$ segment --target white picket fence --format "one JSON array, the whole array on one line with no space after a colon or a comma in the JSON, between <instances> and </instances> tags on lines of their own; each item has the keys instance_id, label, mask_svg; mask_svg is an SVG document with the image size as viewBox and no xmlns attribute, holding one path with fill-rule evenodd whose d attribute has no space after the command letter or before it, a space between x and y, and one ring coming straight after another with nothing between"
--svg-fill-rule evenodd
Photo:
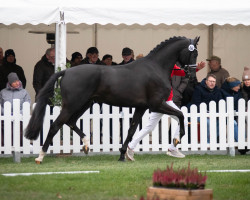
<instances>
[{"instance_id":1,"label":"white picket fence","mask_svg":"<svg viewBox=\"0 0 250 200\"><path fill-rule=\"evenodd\" d=\"M209 106L210 113L205 104L201 104L200 109L200 113L197 112L197 107L192 105L189 113L186 107L182 107L182 110L188 118L189 124L189 128L185 129L186 133L178 147L182 151L191 153L197 151L202 153L210 151L227 150L231 148L245 149L246 146L250 150L250 125L249 121L250 117L250 111L246 112L245 101L240 99L238 112L234 111L232 98L228 98L227 101L221 100L219 103L219 112L216 112L216 106L215 102L211 102ZM91 138L90 152L97 153L101 152L110 153L119 153L119 149L126 138L132 116L135 109L123 108L121 113L119 107L112 107L112 113L110 110L111 106L103 104L101 113L99 104L94 104L92 113L90 109L85 112L78 121L77 125L85 134ZM50 113L50 109L47 105L42 134L41 132L42 137L34 141L30 141L25 138L23 133L29 121L31 112L29 103L23 103L23 115L19 111L20 104L20 100L14 100L13 107L13 116L11 113L11 104L7 101L4 106L4 115L0 117L1 122L0 127L1 132L0 137L0 156L10 156L14 152L19 152L26 155L38 154L39 153L48 133L51 122L55 120L60 111L60 107L54 107L52 116ZM171 142L169 138L169 127L171 123L171 135L173 136L174 130L177 125L175 120L165 115L151 134L147 135L137 147L134 151L148 152L163 152L167 150L168 146ZM54 138L53 143L49 148L48 153L54 154L65 153L80 153L83 145L78 135L72 131L65 125ZM238 142L234 142L234 116L238 116ZM137 134L140 128L146 124L149 117L149 113L147 110L142 119L142 121L135 134ZM207 143L207 118L210 118L210 143ZM219 142L217 142L216 129L216 119L219 118ZM199 116L200 118L200 123L196 123ZM248 101L248 108L250 103Z\"/></svg>"}]
</instances>

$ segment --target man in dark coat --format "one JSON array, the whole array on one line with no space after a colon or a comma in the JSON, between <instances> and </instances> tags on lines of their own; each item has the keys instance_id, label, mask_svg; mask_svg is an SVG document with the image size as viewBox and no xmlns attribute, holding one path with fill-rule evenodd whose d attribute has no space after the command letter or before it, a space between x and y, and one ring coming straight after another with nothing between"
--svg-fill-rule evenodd
<instances>
[{"instance_id":1,"label":"man in dark coat","mask_svg":"<svg viewBox=\"0 0 250 200\"><path fill-rule=\"evenodd\" d=\"M81 61L81 64L96 64L101 65L103 64L99 58L99 52L97 48L95 47L92 47L88 48L88 49L86 53L86 57Z\"/></svg>"},{"instance_id":2,"label":"man in dark coat","mask_svg":"<svg viewBox=\"0 0 250 200\"><path fill-rule=\"evenodd\" d=\"M23 70L22 67L16 64L15 52L11 49L9 49L5 51L5 56L3 60L3 64L0 68L0 90L6 88L6 84L8 83L8 75L12 72L16 73L22 83L24 89L26 86L26 78Z\"/></svg>"},{"instance_id":3,"label":"man in dark coat","mask_svg":"<svg viewBox=\"0 0 250 200\"><path fill-rule=\"evenodd\" d=\"M222 96L220 90L216 85L216 76L212 74L208 74L206 78L201 81L200 85L196 86L192 98L192 104L195 104L199 109L199 107L201 103L205 103L209 109L209 104L211 101L215 101L218 106L219 99L220 101L222 98Z\"/></svg>"},{"instance_id":4,"label":"man in dark coat","mask_svg":"<svg viewBox=\"0 0 250 200\"><path fill-rule=\"evenodd\" d=\"M216 76L213 74L208 74L206 78L201 81L200 85L196 86L195 91L194 89L192 100L192 104L195 104L199 111L200 105L201 103L205 103L207 105L207 109L209 109L209 104L211 101L215 101L218 109L219 102L222 98L221 92L219 88L216 85ZM210 143L210 120L208 117L207 122L207 142ZM219 138L219 122L218 120L216 121L217 125L217 138ZM200 118L197 120L200 121Z\"/></svg>"},{"instance_id":5,"label":"man in dark coat","mask_svg":"<svg viewBox=\"0 0 250 200\"><path fill-rule=\"evenodd\" d=\"M53 48L49 48L48 50L47 48L45 55L44 54L40 61L38 61L34 68L33 79L33 87L35 90L36 94L36 98L39 92L48 80L50 77L50 76L54 74L55 70L55 49Z\"/></svg>"}]
</instances>

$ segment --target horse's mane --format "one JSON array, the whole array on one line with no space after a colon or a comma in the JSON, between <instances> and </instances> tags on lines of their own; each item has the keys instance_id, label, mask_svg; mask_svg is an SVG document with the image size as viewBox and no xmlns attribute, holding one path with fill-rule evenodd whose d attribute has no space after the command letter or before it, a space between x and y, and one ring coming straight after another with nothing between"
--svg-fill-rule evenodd
<instances>
[{"instance_id":1,"label":"horse's mane","mask_svg":"<svg viewBox=\"0 0 250 200\"><path fill-rule=\"evenodd\" d=\"M146 57L156 53L156 52L167 45L168 45L175 42L179 40L183 40L188 38L184 37L180 37L181 36L177 37L174 37L164 41L157 45L154 49L150 51L148 55Z\"/></svg>"}]
</instances>

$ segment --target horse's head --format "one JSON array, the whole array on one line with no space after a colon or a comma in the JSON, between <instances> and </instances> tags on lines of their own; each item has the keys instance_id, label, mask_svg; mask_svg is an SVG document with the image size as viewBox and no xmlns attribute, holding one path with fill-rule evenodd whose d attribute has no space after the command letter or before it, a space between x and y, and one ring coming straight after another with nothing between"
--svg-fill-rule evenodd
<instances>
[{"instance_id":1,"label":"horse's head","mask_svg":"<svg viewBox=\"0 0 250 200\"><path fill-rule=\"evenodd\" d=\"M193 78L197 77L196 76L196 61L198 56L197 45L200 38L201 37L197 37L194 39L190 39L188 45L183 49L181 51L179 55L178 62L180 63L181 67L185 72L186 73L186 77Z\"/></svg>"}]
</instances>

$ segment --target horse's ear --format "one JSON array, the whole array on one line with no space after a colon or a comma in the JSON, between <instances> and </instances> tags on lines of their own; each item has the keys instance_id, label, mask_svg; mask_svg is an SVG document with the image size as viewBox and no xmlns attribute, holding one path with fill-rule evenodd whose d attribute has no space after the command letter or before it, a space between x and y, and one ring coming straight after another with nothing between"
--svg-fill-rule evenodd
<instances>
[{"instance_id":1,"label":"horse's ear","mask_svg":"<svg viewBox=\"0 0 250 200\"><path fill-rule=\"evenodd\" d=\"M194 44L195 46L198 45L198 42L200 38L200 35L198 38L197 36L194 40Z\"/></svg>"}]
</instances>

